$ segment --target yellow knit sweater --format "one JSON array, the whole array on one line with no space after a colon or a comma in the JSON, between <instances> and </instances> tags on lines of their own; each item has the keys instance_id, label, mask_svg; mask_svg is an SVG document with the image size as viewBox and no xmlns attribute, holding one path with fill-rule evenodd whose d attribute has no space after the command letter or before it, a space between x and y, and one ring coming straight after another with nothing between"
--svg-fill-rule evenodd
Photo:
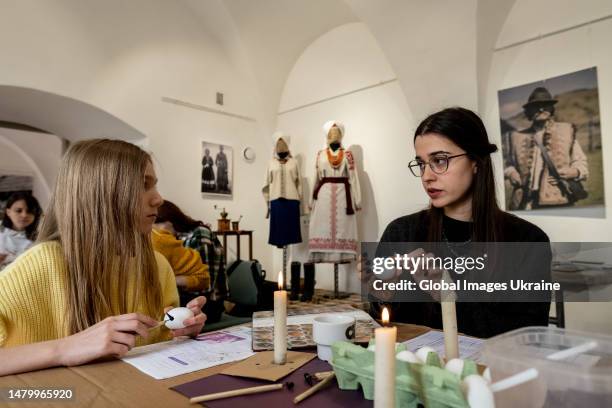
<instances>
[{"instance_id":1,"label":"yellow knit sweater","mask_svg":"<svg viewBox=\"0 0 612 408\"><path fill-rule=\"evenodd\" d=\"M184 276L186 279L186 290L191 291L199 291L208 290L210 285L210 277L207 264L203 264L199 253L193 249L184 247L182 241L176 238L170 231L154 228L152 232L152 241L154 249L164 255L169 262L176 276Z\"/></svg>"},{"instance_id":2,"label":"yellow knit sweater","mask_svg":"<svg viewBox=\"0 0 612 408\"><path fill-rule=\"evenodd\" d=\"M56 339L67 336L68 332L64 319L66 312L66 295L64 281L65 265L60 244L56 242L45 242L32 247L0 273L0 347L20 345ZM162 319L164 306L178 306L178 295L173 272L166 259L160 253L155 253L159 272L163 303L159 308L160 315L151 317ZM139 337L136 345L140 345L170 339L170 333L165 327L152 330L147 341ZM140 305L134 312L143 312L145 308ZM128 283L119 289L124 290L132 285ZM131 295L128 291L128 305L132 302Z\"/></svg>"}]
</instances>

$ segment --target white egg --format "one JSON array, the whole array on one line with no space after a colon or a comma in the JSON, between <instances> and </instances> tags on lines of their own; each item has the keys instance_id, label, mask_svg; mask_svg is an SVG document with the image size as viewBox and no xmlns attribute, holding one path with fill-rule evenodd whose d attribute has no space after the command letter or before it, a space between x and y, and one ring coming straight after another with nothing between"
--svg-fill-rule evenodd
<instances>
[{"instance_id":1,"label":"white egg","mask_svg":"<svg viewBox=\"0 0 612 408\"><path fill-rule=\"evenodd\" d=\"M421 363L421 360L412 352L407 350L403 350L405 351L402 351L396 355L396 359L407 362L412 363Z\"/></svg>"},{"instance_id":2,"label":"white egg","mask_svg":"<svg viewBox=\"0 0 612 408\"><path fill-rule=\"evenodd\" d=\"M446 370L458 375L461 376L464 366L464 360L457 358L455 358L450 360L446 363L445 368Z\"/></svg>"},{"instance_id":3,"label":"white egg","mask_svg":"<svg viewBox=\"0 0 612 408\"><path fill-rule=\"evenodd\" d=\"M416 356L420 359L422 363L426 363L427 362L427 358L430 352L434 352L437 356L437 352L432 348L428 346L425 346L420 348L420 349L416 351Z\"/></svg>"},{"instance_id":4,"label":"white egg","mask_svg":"<svg viewBox=\"0 0 612 408\"><path fill-rule=\"evenodd\" d=\"M483 372L482 376L486 379L489 384L491 384L492 380L490 369L487 367Z\"/></svg>"},{"instance_id":5,"label":"white egg","mask_svg":"<svg viewBox=\"0 0 612 408\"><path fill-rule=\"evenodd\" d=\"M466 399L470 408L494 408L495 406L493 392L492 392L486 379L479 375L468 375L462 382L462 389Z\"/></svg>"},{"instance_id":6,"label":"white egg","mask_svg":"<svg viewBox=\"0 0 612 408\"><path fill-rule=\"evenodd\" d=\"M169 310L164 316L165 326L172 330L181 329L185 327L184 320L194 317L193 313L190 309L183 307L179 307Z\"/></svg>"}]
</instances>

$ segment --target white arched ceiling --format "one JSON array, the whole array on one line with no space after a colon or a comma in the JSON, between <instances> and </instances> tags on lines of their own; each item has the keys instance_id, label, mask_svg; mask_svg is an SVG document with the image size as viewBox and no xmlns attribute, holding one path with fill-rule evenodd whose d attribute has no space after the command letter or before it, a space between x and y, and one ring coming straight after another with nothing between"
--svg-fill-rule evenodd
<instances>
[{"instance_id":1,"label":"white arched ceiling","mask_svg":"<svg viewBox=\"0 0 612 408\"><path fill-rule=\"evenodd\" d=\"M420 119L438 109L452 105L460 105L473 109L477 108L476 74L476 0L454 1L456 0L425 1L413 0L376 2L368 0L345 0L357 17L367 25L379 44L397 75L409 105L416 118Z\"/></svg>"},{"instance_id":2,"label":"white arched ceiling","mask_svg":"<svg viewBox=\"0 0 612 408\"><path fill-rule=\"evenodd\" d=\"M274 125L273 116L280 103L280 96L290 70L307 46L329 30L347 23L361 21L367 25L396 73L409 105L417 117L422 117L436 109L452 105L462 105L473 109L477 109L476 42L476 22L477 0L424 2L414 0L375 2L368 0L319 0L304 2L291 2L276 0L251 1L247 0L227 0L223 2L237 31L265 110L262 120L271 122L269 127ZM207 3L200 3L200 7L205 8Z\"/></svg>"},{"instance_id":3,"label":"white arched ceiling","mask_svg":"<svg viewBox=\"0 0 612 408\"><path fill-rule=\"evenodd\" d=\"M271 135L274 128L282 91L286 80L293 66L306 47L324 33L335 27L351 22L358 21L347 4L341 0L320 0L298 1L266 0L257 1L243 0L226 0L224 2L237 30L242 43L254 77L257 84L263 112L262 120L265 130Z\"/></svg>"},{"instance_id":4,"label":"white arched ceiling","mask_svg":"<svg viewBox=\"0 0 612 408\"><path fill-rule=\"evenodd\" d=\"M133 142L140 142L146 137L129 125L106 112L89 104L67 97L33 89L13 86L0 86L0 121L13 122L35 127L56 135L69 141L73 141L90 138L99 138L103 137L127 140Z\"/></svg>"}]
</instances>

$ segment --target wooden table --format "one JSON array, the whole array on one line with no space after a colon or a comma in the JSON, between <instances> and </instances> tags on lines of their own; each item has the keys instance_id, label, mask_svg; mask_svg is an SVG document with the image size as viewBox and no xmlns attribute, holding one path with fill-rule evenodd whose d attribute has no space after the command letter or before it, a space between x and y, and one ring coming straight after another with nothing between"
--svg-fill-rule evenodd
<instances>
[{"instance_id":1,"label":"wooden table","mask_svg":"<svg viewBox=\"0 0 612 408\"><path fill-rule=\"evenodd\" d=\"M252 260L253 258L253 251L252 238L253 230L241 230L237 231L233 230L227 230L223 231L214 231L215 234L223 237L224 258L227 263L227 236L236 236L237 259L241 259L241 236L246 235L248 238L249 258L247 259Z\"/></svg>"},{"instance_id":2,"label":"wooden table","mask_svg":"<svg viewBox=\"0 0 612 408\"><path fill-rule=\"evenodd\" d=\"M72 388L75 396L74 401L58 403L37 402L31 403L21 402L6 404L2 406L22 408L29 407L35 408L44 407L110 407L116 408L123 407L158 407L162 408L173 407L190 407L188 399L180 394L169 389L170 387L219 373L229 365L224 365L198 371L164 380L156 380L142 373L130 365L119 360L114 360L70 368L57 368L38 371L24 374L0 377L0 388ZM398 341L405 341L430 331L428 327L398 323Z\"/></svg>"}]
</instances>

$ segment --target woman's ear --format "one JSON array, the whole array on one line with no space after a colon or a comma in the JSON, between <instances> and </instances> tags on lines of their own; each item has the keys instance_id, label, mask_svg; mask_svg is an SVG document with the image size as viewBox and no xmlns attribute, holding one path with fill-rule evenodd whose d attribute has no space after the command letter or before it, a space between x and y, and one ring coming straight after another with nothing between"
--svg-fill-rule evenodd
<instances>
[{"instance_id":1,"label":"woman's ear","mask_svg":"<svg viewBox=\"0 0 612 408\"><path fill-rule=\"evenodd\" d=\"M475 162L472 163L473 169L473 174L477 174L478 168L477 163Z\"/></svg>"}]
</instances>

